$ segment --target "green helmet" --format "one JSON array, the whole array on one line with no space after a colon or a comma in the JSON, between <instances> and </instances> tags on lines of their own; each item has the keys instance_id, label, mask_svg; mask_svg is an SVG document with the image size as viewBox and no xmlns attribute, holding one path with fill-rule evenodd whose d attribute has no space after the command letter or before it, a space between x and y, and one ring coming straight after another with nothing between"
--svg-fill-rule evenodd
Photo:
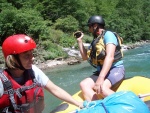
<instances>
[{"instance_id":1,"label":"green helmet","mask_svg":"<svg viewBox=\"0 0 150 113\"><path fill-rule=\"evenodd\" d=\"M88 21L88 26L89 26L96 23L101 25L104 26L105 26L105 22L103 18L101 17L103 16L99 16L95 15L96 16L91 16Z\"/></svg>"}]
</instances>

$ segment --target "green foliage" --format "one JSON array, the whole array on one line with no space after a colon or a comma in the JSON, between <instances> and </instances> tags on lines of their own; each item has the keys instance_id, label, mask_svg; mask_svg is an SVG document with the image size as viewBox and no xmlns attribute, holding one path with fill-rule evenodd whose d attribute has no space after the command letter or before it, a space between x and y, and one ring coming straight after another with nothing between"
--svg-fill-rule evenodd
<instances>
[{"instance_id":1,"label":"green foliage","mask_svg":"<svg viewBox=\"0 0 150 113\"><path fill-rule=\"evenodd\" d=\"M93 36L85 35L83 39L85 43L91 43L93 39Z\"/></svg>"},{"instance_id":2,"label":"green foliage","mask_svg":"<svg viewBox=\"0 0 150 113\"><path fill-rule=\"evenodd\" d=\"M13 22L15 15L15 11L16 13L17 9L12 7L8 4L1 4L3 8L4 7L9 7L12 9L10 10L6 9L8 8L2 9L1 7L0 20L0 37L1 37L0 41L1 43L4 39L2 38L6 35L7 36L14 33L15 29L14 31L13 26L12 20Z\"/></svg>"},{"instance_id":3,"label":"green foliage","mask_svg":"<svg viewBox=\"0 0 150 113\"><path fill-rule=\"evenodd\" d=\"M60 39L64 34L65 33L60 30L56 30L49 28L51 29L45 30L44 29L43 34L40 35L41 41L51 41L52 43L59 44Z\"/></svg>"},{"instance_id":4,"label":"green foliage","mask_svg":"<svg viewBox=\"0 0 150 113\"><path fill-rule=\"evenodd\" d=\"M44 17L46 19L53 20L51 21L56 22L54 21L60 18L64 18L68 15L75 13L78 9L78 6L81 6L79 2L80 1L74 0L41 0L41 6L43 6L43 9L40 10Z\"/></svg>"},{"instance_id":5,"label":"green foliage","mask_svg":"<svg viewBox=\"0 0 150 113\"><path fill-rule=\"evenodd\" d=\"M31 36L35 39L39 39L39 35L44 33L44 31L48 29L47 26L49 23L48 21L44 21L42 17L41 18L40 13L35 10L29 9L23 9L17 10L16 8L6 9L6 8L1 10L3 11L0 14L0 28L1 42L8 36L13 34L17 34L21 33L30 35Z\"/></svg>"},{"instance_id":6,"label":"green foliage","mask_svg":"<svg viewBox=\"0 0 150 113\"><path fill-rule=\"evenodd\" d=\"M57 29L64 31L62 32L67 32L67 33L75 31L77 28L78 30L79 25L78 21L73 17L71 15L67 15L67 17L63 18L61 18L57 19L55 25L54 23L54 28Z\"/></svg>"},{"instance_id":7,"label":"green foliage","mask_svg":"<svg viewBox=\"0 0 150 113\"><path fill-rule=\"evenodd\" d=\"M5 60L3 55L2 52L1 52L0 53L0 66L1 68L4 67L4 62ZM2 48L0 46L0 51L3 51L2 50Z\"/></svg>"},{"instance_id":8,"label":"green foliage","mask_svg":"<svg viewBox=\"0 0 150 113\"><path fill-rule=\"evenodd\" d=\"M65 56L61 46L65 47L69 47L76 46L76 40L73 38L72 33L80 29L85 35L83 39L85 43L90 43L92 39L92 36L89 36L88 28L86 25L88 20L90 16L95 15L101 15L104 17L106 24L106 29L114 31L118 33L123 38L125 43L131 42L135 42L141 40L145 40L150 39L150 4L149 0L102 0L104 1L96 0L38 0L1 0L0 3L0 45L7 36L18 33L22 33L27 34L34 38L41 48L45 49L46 51L43 50L43 55L45 59L54 58L60 56Z\"/></svg>"},{"instance_id":9,"label":"green foliage","mask_svg":"<svg viewBox=\"0 0 150 113\"><path fill-rule=\"evenodd\" d=\"M65 57L68 55L61 49L63 48L55 44L50 41L43 41L42 44L44 51L42 51L43 53L43 58L46 60L50 59L54 59L58 57Z\"/></svg>"},{"instance_id":10,"label":"green foliage","mask_svg":"<svg viewBox=\"0 0 150 113\"><path fill-rule=\"evenodd\" d=\"M67 35L63 35L60 40L60 45L64 47L72 47L76 41L74 37L72 36Z\"/></svg>"}]
</instances>

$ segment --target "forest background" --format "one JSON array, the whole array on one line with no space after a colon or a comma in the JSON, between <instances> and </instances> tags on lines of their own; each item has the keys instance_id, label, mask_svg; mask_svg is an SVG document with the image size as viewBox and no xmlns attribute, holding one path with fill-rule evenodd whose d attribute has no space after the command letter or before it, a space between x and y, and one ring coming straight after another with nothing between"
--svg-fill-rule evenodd
<instances>
[{"instance_id":1,"label":"forest background","mask_svg":"<svg viewBox=\"0 0 150 113\"><path fill-rule=\"evenodd\" d=\"M13 34L21 33L26 34L30 36L35 40L37 44L37 48L35 51L35 56L39 63L51 59L55 59L60 57L67 58L68 54L62 48L73 48L78 49L77 45L76 40L73 36L73 33L78 30L80 30L85 33L84 42L89 44L92 40L92 35L88 31L88 26L86 25L88 20L90 16L95 15L101 15L105 19L106 25L106 29L117 32L123 39L125 44L130 43L134 43L138 41L145 40L150 40L150 0L0 0L0 44L1 46L5 38ZM2 53L0 51L0 64L3 64L4 62Z\"/></svg>"}]
</instances>

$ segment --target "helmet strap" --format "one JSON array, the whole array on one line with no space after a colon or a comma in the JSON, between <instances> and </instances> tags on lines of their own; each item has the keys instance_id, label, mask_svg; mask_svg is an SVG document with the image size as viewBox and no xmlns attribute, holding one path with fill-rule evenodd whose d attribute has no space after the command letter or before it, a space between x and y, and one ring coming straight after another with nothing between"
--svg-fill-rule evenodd
<instances>
[{"instance_id":1,"label":"helmet strap","mask_svg":"<svg viewBox=\"0 0 150 113\"><path fill-rule=\"evenodd\" d=\"M98 24L98 25L94 30L94 26L93 28L94 32L93 33L93 37L96 38L98 38L96 37L100 34L97 34L98 30L100 29L104 29L104 26L100 24Z\"/></svg>"},{"instance_id":2,"label":"helmet strap","mask_svg":"<svg viewBox=\"0 0 150 113\"><path fill-rule=\"evenodd\" d=\"M23 66L19 58L19 55L17 54L13 56L16 58L16 59L19 65L19 66L17 65L15 66L21 70L26 70Z\"/></svg>"},{"instance_id":3,"label":"helmet strap","mask_svg":"<svg viewBox=\"0 0 150 113\"><path fill-rule=\"evenodd\" d=\"M94 32L93 33L93 37L96 38L97 38L97 31L99 30L99 26L97 26L94 30L94 27L92 25Z\"/></svg>"}]
</instances>

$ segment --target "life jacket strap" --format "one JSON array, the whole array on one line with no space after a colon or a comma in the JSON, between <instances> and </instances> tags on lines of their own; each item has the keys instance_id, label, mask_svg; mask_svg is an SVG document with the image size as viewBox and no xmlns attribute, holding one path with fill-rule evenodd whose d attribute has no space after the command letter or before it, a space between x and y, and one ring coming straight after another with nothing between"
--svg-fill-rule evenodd
<instances>
[{"instance_id":1,"label":"life jacket strap","mask_svg":"<svg viewBox=\"0 0 150 113\"><path fill-rule=\"evenodd\" d=\"M35 103L39 103L43 98L42 97L38 97L39 99L35 102L34 100L32 103L28 103L20 105L17 105L17 109L16 109L15 113L23 113L31 108L33 108L35 104ZM2 113L12 113L8 111L9 107L5 107L2 111Z\"/></svg>"},{"instance_id":2,"label":"life jacket strap","mask_svg":"<svg viewBox=\"0 0 150 113\"><path fill-rule=\"evenodd\" d=\"M37 84L38 83L33 83L32 85L28 86L23 86L20 88L14 90L15 93L18 94L27 90L34 88ZM9 94L8 91L4 91L4 94ZM7 88L6 87L6 89L7 89Z\"/></svg>"},{"instance_id":3,"label":"life jacket strap","mask_svg":"<svg viewBox=\"0 0 150 113\"><path fill-rule=\"evenodd\" d=\"M7 88L8 94L9 94L9 98L11 102L14 109L15 110L17 110L17 106L16 102L14 98L14 90L12 89L12 85L10 81L3 73L4 72L0 72L0 76L3 82L4 87Z\"/></svg>"},{"instance_id":4,"label":"life jacket strap","mask_svg":"<svg viewBox=\"0 0 150 113\"><path fill-rule=\"evenodd\" d=\"M38 97L37 101L35 96L34 99L34 101L33 102L20 105L17 105L15 100L14 97L15 92L16 94L20 99L22 97L21 92L23 92L27 90L31 89L37 86L39 86L39 85L36 80L34 75L32 75L35 73L32 73L32 74L30 73L32 76L31 76L33 80L33 84L29 86L23 86L20 88L14 90L12 86L12 83L11 82L6 76L3 72L4 71L0 70L0 77L3 83L4 87L5 90L6 88L6 91L4 91L4 94L8 94L9 96L9 98L11 102L12 106L6 107L2 110L2 113L12 113L10 112L9 112L9 108L14 109L15 113L23 113L31 108L35 106L35 104L36 104L43 100L43 97ZM37 93L38 89L38 87L36 91L35 93Z\"/></svg>"}]
</instances>

